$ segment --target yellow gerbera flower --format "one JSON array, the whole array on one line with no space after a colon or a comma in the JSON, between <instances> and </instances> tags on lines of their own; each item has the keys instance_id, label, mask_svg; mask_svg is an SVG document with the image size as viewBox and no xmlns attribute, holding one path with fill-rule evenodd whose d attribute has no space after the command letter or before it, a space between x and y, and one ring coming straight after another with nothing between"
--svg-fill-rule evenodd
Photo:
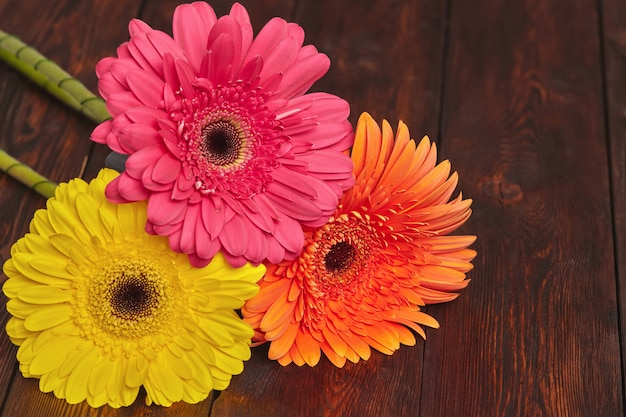
<instances>
[{"instance_id":1,"label":"yellow gerbera flower","mask_svg":"<svg viewBox=\"0 0 626 417\"><path fill-rule=\"evenodd\" d=\"M118 174L104 168L91 183L76 179L59 186L54 197L48 200L46 209L38 210L30 225L30 232L13 245L10 258L4 265L4 271L9 278L2 288L8 298L7 309L12 316L5 327L11 341L19 346L17 357L24 377L40 378L40 389L74 404L86 400L94 408L106 404L117 407L130 405L135 399L142 384L147 393L146 402L167 406L177 401L196 403L206 398L212 389L225 390L233 374L243 371L243 361L250 358L249 342L254 331L234 312L259 291L256 284L266 268L247 265L237 269L230 267L222 256L218 256L205 268L192 268L186 255L170 251L167 238L145 233L146 206L144 202L120 205L108 203L103 192L106 186Z\"/></svg>"}]
</instances>

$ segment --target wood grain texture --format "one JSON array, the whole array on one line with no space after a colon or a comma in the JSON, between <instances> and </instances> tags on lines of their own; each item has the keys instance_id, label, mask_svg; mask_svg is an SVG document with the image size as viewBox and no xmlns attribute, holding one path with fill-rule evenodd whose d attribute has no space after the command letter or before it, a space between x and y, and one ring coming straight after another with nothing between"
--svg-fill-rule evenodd
<instances>
[{"instance_id":1,"label":"wood grain texture","mask_svg":"<svg viewBox=\"0 0 626 417\"><path fill-rule=\"evenodd\" d=\"M619 0L606 0L601 3L602 7L603 37L605 72L606 70L606 96L607 104L606 108L609 138L609 151L611 171L615 238L618 281L618 294L621 294L621 301L626 290L626 24L626 3ZM626 328L626 304L622 301L620 305L621 330ZM621 336L622 358L626 353L626 338L622 330ZM626 395L626 387L622 386L622 395ZM626 371L622 363L622 374Z\"/></svg>"},{"instance_id":2,"label":"wood grain texture","mask_svg":"<svg viewBox=\"0 0 626 417\"><path fill-rule=\"evenodd\" d=\"M594 1L453 2L451 11L449 55L445 81L442 142L445 154L460 172L461 188L474 198L474 214L464 229L478 234L476 267L470 287L456 302L428 310L444 323L441 330L430 333L426 346L424 372L432 382L423 386L421 415L508 416L618 416L623 412L607 153L605 148L599 32L596 5Z\"/></svg>"}]
</instances>

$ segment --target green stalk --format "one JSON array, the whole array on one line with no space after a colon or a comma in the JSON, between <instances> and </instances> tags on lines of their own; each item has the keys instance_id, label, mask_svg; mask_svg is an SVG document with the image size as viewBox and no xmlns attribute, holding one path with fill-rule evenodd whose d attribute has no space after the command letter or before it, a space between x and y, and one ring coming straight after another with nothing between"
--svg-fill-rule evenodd
<instances>
[{"instance_id":1,"label":"green stalk","mask_svg":"<svg viewBox=\"0 0 626 417\"><path fill-rule=\"evenodd\" d=\"M110 115L107 110L104 101L95 95L78 80L70 75L55 63L47 58L15 36L0 30L0 58L60 101L97 123L110 119ZM31 168L0 149L0 169L46 198L53 196L57 185L35 171Z\"/></svg>"},{"instance_id":2,"label":"green stalk","mask_svg":"<svg viewBox=\"0 0 626 417\"><path fill-rule=\"evenodd\" d=\"M0 149L0 169L6 173L29 187L43 196L47 198L54 196L55 190L57 184L49 180L38 173L25 164L19 161L8 154L4 150Z\"/></svg>"},{"instance_id":3,"label":"green stalk","mask_svg":"<svg viewBox=\"0 0 626 417\"><path fill-rule=\"evenodd\" d=\"M15 36L0 30L0 58L48 92L73 109L81 113L97 123L101 123L110 117L103 100L97 97L78 80L70 75L56 64L25 43Z\"/></svg>"}]
</instances>

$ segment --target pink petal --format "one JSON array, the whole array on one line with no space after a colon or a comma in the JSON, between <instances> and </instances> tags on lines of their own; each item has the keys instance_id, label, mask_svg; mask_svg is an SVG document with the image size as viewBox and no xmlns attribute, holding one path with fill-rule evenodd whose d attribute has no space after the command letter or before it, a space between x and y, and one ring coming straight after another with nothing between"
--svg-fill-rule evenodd
<instances>
[{"instance_id":1,"label":"pink petal","mask_svg":"<svg viewBox=\"0 0 626 417\"><path fill-rule=\"evenodd\" d=\"M240 216L234 216L230 221L224 224L223 228L223 232L219 235L219 239L222 244L225 251L234 256L240 256L245 254L248 244L248 228L251 226Z\"/></svg>"},{"instance_id":2,"label":"pink petal","mask_svg":"<svg viewBox=\"0 0 626 417\"><path fill-rule=\"evenodd\" d=\"M148 24L138 19L132 19L129 23L129 33L131 37L143 33L153 30Z\"/></svg>"},{"instance_id":3,"label":"pink petal","mask_svg":"<svg viewBox=\"0 0 626 417\"><path fill-rule=\"evenodd\" d=\"M183 50L180 47L169 35L161 31L155 30L147 33L147 38L154 48L160 58L157 62L156 57L154 63L159 65L158 70L162 69L161 65L164 54L171 54L176 59L180 59L187 60Z\"/></svg>"},{"instance_id":4,"label":"pink petal","mask_svg":"<svg viewBox=\"0 0 626 417\"><path fill-rule=\"evenodd\" d=\"M283 215L277 211L272 202L267 195L263 194L256 194L252 199L257 207L257 211L264 214L265 216L274 220L278 219Z\"/></svg>"},{"instance_id":5,"label":"pink petal","mask_svg":"<svg viewBox=\"0 0 626 417\"><path fill-rule=\"evenodd\" d=\"M336 208L338 204L338 195L327 184L312 176L286 170L276 169L272 174L274 179L286 186L290 187L295 191L306 194L308 198L314 200L314 203L324 211L328 211L333 212ZM274 175L278 172L281 174Z\"/></svg>"},{"instance_id":6,"label":"pink petal","mask_svg":"<svg viewBox=\"0 0 626 417\"><path fill-rule=\"evenodd\" d=\"M299 46L293 38L285 38L267 54L263 56L264 64L260 75L262 84L264 79L268 78L277 73L284 73L282 85L287 74L285 71L296 59L299 50ZM281 95L281 97L286 97L285 95Z\"/></svg>"},{"instance_id":7,"label":"pink petal","mask_svg":"<svg viewBox=\"0 0 626 417\"><path fill-rule=\"evenodd\" d=\"M178 99L173 93L179 91L180 87L180 83L178 75L174 61L174 57L170 54L166 53L163 58L163 76L165 83L164 94L164 99L166 108L170 108L174 104L179 104ZM170 98L168 98L167 92L172 93Z\"/></svg>"},{"instance_id":8,"label":"pink petal","mask_svg":"<svg viewBox=\"0 0 626 417\"><path fill-rule=\"evenodd\" d=\"M181 222L174 224L159 225L155 225L148 220L146 224L146 231L151 234L156 234L162 236L168 236L176 232L183 227Z\"/></svg>"},{"instance_id":9,"label":"pink petal","mask_svg":"<svg viewBox=\"0 0 626 417\"><path fill-rule=\"evenodd\" d=\"M287 251L285 249L273 236L266 237L267 249L267 253L266 260L271 263L277 264L284 260L286 256Z\"/></svg>"},{"instance_id":10,"label":"pink petal","mask_svg":"<svg viewBox=\"0 0 626 417\"><path fill-rule=\"evenodd\" d=\"M178 137L173 133L173 129L168 130L160 130L159 133L161 136L165 145L172 155L180 155L180 150L178 147Z\"/></svg>"},{"instance_id":11,"label":"pink petal","mask_svg":"<svg viewBox=\"0 0 626 417\"><path fill-rule=\"evenodd\" d=\"M117 177L107 185L105 192L106 198L115 203L120 203L138 201L146 200L150 195L149 191L144 188L141 182L130 177L123 172L121 175Z\"/></svg>"},{"instance_id":12,"label":"pink petal","mask_svg":"<svg viewBox=\"0 0 626 417\"><path fill-rule=\"evenodd\" d=\"M318 54L298 61L285 70L282 82L276 97L279 98L287 98L302 94L308 90L314 82L321 78L328 70L330 66L330 61L326 55L322 54Z\"/></svg>"},{"instance_id":13,"label":"pink petal","mask_svg":"<svg viewBox=\"0 0 626 417\"><path fill-rule=\"evenodd\" d=\"M286 251L293 253L300 253L304 244L304 234L299 223L287 217L284 217L278 221L276 231L273 235L280 244L284 247Z\"/></svg>"},{"instance_id":14,"label":"pink petal","mask_svg":"<svg viewBox=\"0 0 626 417\"><path fill-rule=\"evenodd\" d=\"M245 82L251 82L259 76L263 67L263 61L261 57L257 56L250 60L244 65L239 72L238 76L238 80Z\"/></svg>"},{"instance_id":15,"label":"pink petal","mask_svg":"<svg viewBox=\"0 0 626 417\"><path fill-rule=\"evenodd\" d=\"M290 170L284 167L280 167L271 172L273 180L287 186L300 193L304 194L306 198L313 199L317 198L318 192L317 193L318 184L315 180L311 181L307 176Z\"/></svg>"},{"instance_id":16,"label":"pink petal","mask_svg":"<svg viewBox=\"0 0 626 417\"><path fill-rule=\"evenodd\" d=\"M153 178L155 166L157 164L150 164L146 169L141 176L140 180L143 186L147 189L152 192L166 192L171 190L171 184L164 184L154 181Z\"/></svg>"},{"instance_id":17,"label":"pink petal","mask_svg":"<svg viewBox=\"0 0 626 417\"><path fill-rule=\"evenodd\" d=\"M107 137L111 131L112 122L110 119L99 124L93 131L90 137L91 140L97 143L106 144L107 142Z\"/></svg>"},{"instance_id":18,"label":"pink petal","mask_svg":"<svg viewBox=\"0 0 626 417\"><path fill-rule=\"evenodd\" d=\"M302 221L314 221L319 219L324 214L320 208L312 201L297 191L289 187L277 182L273 182L268 185L265 193L275 206L279 210L290 218ZM281 216L280 219L285 219L285 216Z\"/></svg>"},{"instance_id":19,"label":"pink petal","mask_svg":"<svg viewBox=\"0 0 626 417\"><path fill-rule=\"evenodd\" d=\"M283 73L276 73L261 81L263 85L262 85L264 89L270 92L275 92L279 87L282 81L283 77Z\"/></svg>"},{"instance_id":20,"label":"pink petal","mask_svg":"<svg viewBox=\"0 0 626 417\"><path fill-rule=\"evenodd\" d=\"M156 193L152 193L148 201L148 218L154 225L162 225L179 222L183 219L188 207L187 201L178 201L170 198L170 193L166 192L160 192Z\"/></svg>"},{"instance_id":21,"label":"pink petal","mask_svg":"<svg viewBox=\"0 0 626 417\"><path fill-rule=\"evenodd\" d=\"M142 103L150 107L157 107L162 100L164 83L163 80L154 76L148 76L145 72L139 71L134 71L127 74L127 80L129 88Z\"/></svg>"},{"instance_id":22,"label":"pink petal","mask_svg":"<svg viewBox=\"0 0 626 417\"><path fill-rule=\"evenodd\" d=\"M297 24L292 22L289 22L287 26L288 36L294 39L294 40L300 48L303 44L305 36L305 33L303 28Z\"/></svg>"},{"instance_id":23,"label":"pink petal","mask_svg":"<svg viewBox=\"0 0 626 417\"><path fill-rule=\"evenodd\" d=\"M248 246L246 251L245 256L248 260L254 263L259 263L265 260L268 252L268 245L266 237L265 232L256 227L251 225L247 228L248 232Z\"/></svg>"},{"instance_id":24,"label":"pink petal","mask_svg":"<svg viewBox=\"0 0 626 417\"><path fill-rule=\"evenodd\" d=\"M152 146L141 149L134 153L127 159L125 168L127 174L136 179L140 179L147 168L154 163L163 155L163 149L159 146Z\"/></svg>"},{"instance_id":25,"label":"pink petal","mask_svg":"<svg viewBox=\"0 0 626 417\"><path fill-rule=\"evenodd\" d=\"M292 111L292 109L307 109L306 114L313 114L317 120L329 122L342 122L346 120L350 113L350 107L348 102L336 96L322 92L312 93L292 98L288 102L284 109L281 109L281 113Z\"/></svg>"},{"instance_id":26,"label":"pink petal","mask_svg":"<svg viewBox=\"0 0 626 417\"><path fill-rule=\"evenodd\" d=\"M299 160L308 162L307 171L312 174L319 173L335 173L342 172L347 174L352 173L353 163L350 157L343 153L330 149L324 149L297 156Z\"/></svg>"},{"instance_id":27,"label":"pink petal","mask_svg":"<svg viewBox=\"0 0 626 417\"><path fill-rule=\"evenodd\" d=\"M180 245L180 241L182 233L181 231L182 227L177 229L173 230L166 235L168 238L168 242L170 246L170 248L176 252L183 253L183 252Z\"/></svg>"},{"instance_id":28,"label":"pink petal","mask_svg":"<svg viewBox=\"0 0 626 417\"><path fill-rule=\"evenodd\" d=\"M143 70L148 74L154 76L162 76L162 61L161 57L147 38L147 33L139 33L132 37L130 41L127 44L127 48L132 58L139 66Z\"/></svg>"},{"instance_id":29,"label":"pink petal","mask_svg":"<svg viewBox=\"0 0 626 417\"><path fill-rule=\"evenodd\" d=\"M352 126L345 120L344 123L323 123L319 122L312 128L306 131L294 131L288 128L284 131L286 135L290 136L295 146L294 153L309 153L308 150L322 150L343 151L349 148L353 142Z\"/></svg>"},{"instance_id":30,"label":"pink petal","mask_svg":"<svg viewBox=\"0 0 626 417\"><path fill-rule=\"evenodd\" d=\"M215 85L223 85L232 80L234 71L239 68L239 55L240 51L235 44L236 41L229 34L223 33L215 39L209 47L210 49L208 55L209 58L207 72L207 78ZM220 22L219 20L215 27L216 29Z\"/></svg>"},{"instance_id":31,"label":"pink petal","mask_svg":"<svg viewBox=\"0 0 626 417\"><path fill-rule=\"evenodd\" d=\"M127 90L126 86L121 84L113 75L111 72L107 72L99 76L98 86L98 90L100 94L105 100L112 94L122 92Z\"/></svg>"},{"instance_id":32,"label":"pink petal","mask_svg":"<svg viewBox=\"0 0 626 417\"><path fill-rule=\"evenodd\" d=\"M127 74L132 71L141 70L141 68L134 60L122 59L118 59L111 65L110 70L111 74L115 79L124 89L128 90Z\"/></svg>"},{"instance_id":33,"label":"pink petal","mask_svg":"<svg viewBox=\"0 0 626 417\"><path fill-rule=\"evenodd\" d=\"M249 16L246 10L242 5L238 3L234 3L231 8L230 12L230 16L234 17L239 24L241 31L241 48L243 53L246 53L250 46L253 40L253 29L250 20Z\"/></svg>"},{"instance_id":34,"label":"pink petal","mask_svg":"<svg viewBox=\"0 0 626 417\"><path fill-rule=\"evenodd\" d=\"M169 116L162 110L149 107L134 107L128 109L125 113L129 120L135 123L143 125L149 126L155 129L158 129L162 126L158 123L158 119L165 119Z\"/></svg>"},{"instance_id":35,"label":"pink petal","mask_svg":"<svg viewBox=\"0 0 626 417\"><path fill-rule=\"evenodd\" d=\"M211 29L217 20L214 10L206 2L197 2L190 4L183 4L175 8L173 19L173 35L176 42L183 50L190 64L196 73L198 73L206 48L206 40Z\"/></svg>"},{"instance_id":36,"label":"pink petal","mask_svg":"<svg viewBox=\"0 0 626 417\"><path fill-rule=\"evenodd\" d=\"M284 39L288 36L287 21L277 17L270 20L261 30L253 41L244 60L245 63L257 56L265 57Z\"/></svg>"},{"instance_id":37,"label":"pink petal","mask_svg":"<svg viewBox=\"0 0 626 417\"><path fill-rule=\"evenodd\" d=\"M161 144L161 136L159 132L152 127L139 124L130 124L130 125L123 127L118 133L119 142L126 148L133 152L137 151L144 148Z\"/></svg>"},{"instance_id":38,"label":"pink petal","mask_svg":"<svg viewBox=\"0 0 626 417\"><path fill-rule=\"evenodd\" d=\"M183 175L179 175L177 179L176 184L172 190L171 198L175 200L187 200L196 192L197 192L194 188L195 178L191 177L187 178Z\"/></svg>"},{"instance_id":39,"label":"pink petal","mask_svg":"<svg viewBox=\"0 0 626 417\"><path fill-rule=\"evenodd\" d=\"M202 268L208 265L214 255L210 257L204 258L200 257L196 254L188 254L189 261L192 266L198 268Z\"/></svg>"},{"instance_id":40,"label":"pink petal","mask_svg":"<svg viewBox=\"0 0 626 417\"><path fill-rule=\"evenodd\" d=\"M216 48L215 43L218 39L224 36L230 38L232 51L231 50L229 58L225 57L222 65L226 67L230 65L237 69L239 68L242 50L242 35L241 28L238 21L229 15L219 18L215 25L210 32L207 40L206 49L215 51L216 54L220 50ZM221 52L219 55L221 61Z\"/></svg>"},{"instance_id":41,"label":"pink petal","mask_svg":"<svg viewBox=\"0 0 626 417\"><path fill-rule=\"evenodd\" d=\"M248 260L243 256L234 256L227 252L223 252L223 255L226 260L231 266L235 268L239 268L243 266L247 263Z\"/></svg>"},{"instance_id":42,"label":"pink petal","mask_svg":"<svg viewBox=\"0 0 626 417\"><path fill-rule=\"evenodd\" d=\"M180 59L174 59L174 65L179 83L182 89L182 93L188 98L193 98L195 94L195 90L192 84L195 77L192 69L187 61Z\"/></svg>"},{"instance_id":43,"label":"pink petal","mask_svg":"<svg viewBox=\"0 0 626 417\"><path fill-rule=\"evenodd\" d=\"M181 251L185 253L192 253L196 252L196 230L199 220L200 208L200 204L193 204L188 206L183 222L183 226L181 230L180 247Z\"/></svg>"},{"instance_id":44,"label":"pink petal","mask_svg":"<svg viewBox=\"0 0 626 417\"><path fill-rule=\"evenodd\" d=\"M266 211L263 211L261 206L257 204L256 200L259 195L258 194L249 199L244 199L240 200L240 204L246 217L258 228L263 231L267 233L272 233L274 230L274 224L273 220Z\"/></svg>"},{"instance_id":45,"label":"pink petal","mask_svg":"<svg viewBox=\"0 0 626 417\"><path fill-rule=\"evenodd\" d=\"M159 183L164 184L169 184L174 182L181 173L181 161L172 157L172 156L168 154L164 154L157 162L154 166L154 169L152 173L152 180Z\"/></svg>"},{"instance_id":46,"label":"pink petal","mask_svg":"<svg viewBox=\"0 0 626 417\"><path fill-rule=\"evenodd\" d=\"M202 228L198 228L195 235L196 243L195 241L197 256L202 259L212 259L222 246L219 239L211 239Z\"/></svg>"},{"instance_id":47,"label":"pink petal","mask_svg":"<svg viewBox=\"0 0 626 417\"><path fill-rule=\"evenodd\" d=\"M106 103L107 109L111 115L111 116L115 117L129 108L132 107L142 106L141 102L140 102L132 92L126 91L113 94L109 97Z\"/></svg>"},{"instance_id":48,"label":"pink petal","mask_svg":"<svg viewBox=\"0 0 626 417\"><path fill-rule=\"evenodd\" d=\"M225 219L225 210L216 208L213 198L207 197L202 200L202 207L201 216L204 227L211 239L217 239L217 236L221 233Z\"/></svg>"},{"instance_id":49,"label":"pink petal","mask_svg":"<svg viewBox=\"0 0 626 417\"><path fill-rule=\"evenodd\" d=\"M102 59L96 64L95 70L98 78L102 76L106 73L110 72L111 68L111 66L116 60L117 62L117 58L113 57L106 57Z\"/></svg>"}]
</instances>

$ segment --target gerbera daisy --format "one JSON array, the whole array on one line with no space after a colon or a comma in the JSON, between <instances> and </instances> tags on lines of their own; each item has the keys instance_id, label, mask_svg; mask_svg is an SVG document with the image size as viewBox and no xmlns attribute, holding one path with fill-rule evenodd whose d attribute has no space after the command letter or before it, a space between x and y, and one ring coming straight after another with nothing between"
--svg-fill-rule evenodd
<instances>
[{"instance_id":1,"label":"gerbera daisy","mask_svg":"<svg viewBox=\"0 0 626 417\"><path fill-rule=\"evenodd\" d=\"M245 304L242 310L244 317L256 330L255 340L270 342L269 357L284 365L291 363L317 365L322 352L339 368L348 360L355 362L369 357L371 347L389 355L402 344L411 345L416 341L411 329L426 338L421 325L438 328L438 323L430 316L421 311L419 306L452 300L468 284L464 274L471 269L475 251L466 248L475 240L474 236L448 236L469 217L471 200L463 200L461 195L449 201L457 183L457 173L450 175L450 163L445 161L436 166L436 147L425 137L418 145L410 138L407 126L400 122L395 140L390 125L383 120L382 132L374 120L366 113L359 118L352 155L356 184L342 199L334 216L322 227L305 231L305 244L303 252L296 260L268 266L266 274L260 282L261 292Z\"/></svg>"},{"instance_id":2,"label":"gerbera daisy","mask_svg":"<svg viewBox=\"0 0 626 417\"><path fill-rule=\"evenodd\" d=\"M212 8L203 1L177 6L173 19L173 38L139 20L129 23L130 40L119 47L116 57L105 58L96 66L100 91L113 118L98 126L91 136L94 141L106 144L116 152L129 155L124 172L106 188L107 198L118 203L148 200L147 231L167 237L173 250L189 254L193 266L205 266L221 248L231 265L240 265L248 261L258 263L266 259L272 262L295 258L302 249L302 225L317 227L323 225L333 213L343 192L353 184L351 159L344 153L353 143L353 131L348 121L349 107L344 100L326 93L303 94L329 69L329 60L311 45L303 46L304 32L301 27L278 18L270 20L254 40L249 18L244 6L234 3L229 15L217 18Z\"/></svg>"},{"instance_id":3,"label":"gerbera daisy","mask_svg":"<svg viewBox=\"0 0 626 417\"><path fill-rule=\"evenodd\" d=\"M59 186L54 197L48 200L46 208L37 211L30 225L30 232L13 245L10 258L3 266L8 279L2 288L8 298L7 309L11 315L6 328L11 341L18 346L17 358L24 377L40 378L40 389L74 404L86 400L94 408L108 403L114 407L127 406L134 401L142 385L147 392L146 402L168 406L176 401L195 403L204 399L212 389L222 390L228 385L232 375L242 372L244 362L250 355L249 345L253 330L234 311L258 291L257 281L266 268L247 265L237 269L231 267L220 254L205 268L192 268L186 255L171 251L165 237L150 235L145 232L146 202L117 205L108 202L104 195L105 185L117 175L114 171L104 169L89 185L78 178Z\"/></svg>"}]
</instances>

